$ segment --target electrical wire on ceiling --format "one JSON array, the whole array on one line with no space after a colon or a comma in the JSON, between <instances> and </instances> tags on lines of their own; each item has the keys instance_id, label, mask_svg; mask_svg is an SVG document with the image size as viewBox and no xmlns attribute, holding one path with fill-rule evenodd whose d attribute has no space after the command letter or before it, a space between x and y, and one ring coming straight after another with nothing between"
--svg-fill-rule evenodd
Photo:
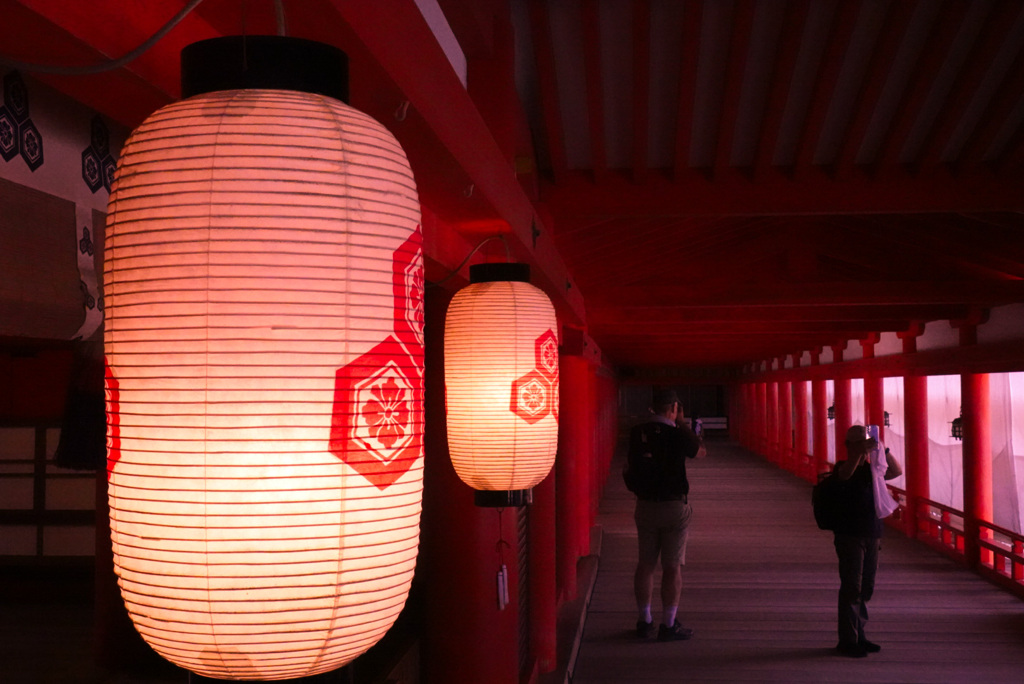
<instances>
[{"instance_id":1,"label":"electrical wire on ceiling","mask_svg":"<svg viewBox=\"0 0 1024 684\"><path fill-rule=\"evenodd\" d=\"M69 76L90 75L118 69L135 60L151 48L203 1L204 0L191 0L184 7L152 36L133 50L119 58L93 65L77 66L68 66L37 64L25 62L0 55L0 65L21 71ZM275 13L278 35L286 35L286 27L283 0L274 0Z\"/></svg>"}]
</instances>

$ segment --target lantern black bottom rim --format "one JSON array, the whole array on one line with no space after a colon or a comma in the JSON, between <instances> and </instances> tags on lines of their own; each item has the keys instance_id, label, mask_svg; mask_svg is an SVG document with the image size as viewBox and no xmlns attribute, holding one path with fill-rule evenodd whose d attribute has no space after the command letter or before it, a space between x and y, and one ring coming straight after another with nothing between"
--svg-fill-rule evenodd
<instances>
[{"instance_id":1,"label":"lantern black bottom rim","mask_svg":"<svg viewBox=\"0 0 1024 684\"><path fill-rule=\"evenodd\" d=\"M475 490L474 500L475 506L493 508L518 507L529 505L532 501L532 489L524 489L520 490Z\"/></svg>"}]
</instances>

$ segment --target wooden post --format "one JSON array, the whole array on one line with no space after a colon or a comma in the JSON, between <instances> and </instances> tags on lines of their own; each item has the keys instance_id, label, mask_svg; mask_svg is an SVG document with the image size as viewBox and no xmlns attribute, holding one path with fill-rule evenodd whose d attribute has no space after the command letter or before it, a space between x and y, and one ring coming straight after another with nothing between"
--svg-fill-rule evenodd
<instances>
[{"instance_id":1,"label":"wooden post","mask_svg":"<svg viewBox=\"0 0 1024 684\"><path fill-rule=\"evenodd\" d=\"M808 404L807 390L808 386L808 381L797 381L792 384L792 392L795 418L794 423L794 455L797 466L797 474L801 477L813 482L816 477L812 463L808 463L807 452L808 435L810 434L807 414Z\"/></svg>"},{"instance_id":2,"label":"wooden post","mask_svg":"<svg viewBox=\"0 0 1024 684\"><path fill-rule=\"evenodd\" d=\"M788 381L778 382L778 410L777 433L776 441L778 445L779 462L782 467L792 472L796 471L792 438L793 433L792 424L792 383Z\"/></svg>"}]
</instances>

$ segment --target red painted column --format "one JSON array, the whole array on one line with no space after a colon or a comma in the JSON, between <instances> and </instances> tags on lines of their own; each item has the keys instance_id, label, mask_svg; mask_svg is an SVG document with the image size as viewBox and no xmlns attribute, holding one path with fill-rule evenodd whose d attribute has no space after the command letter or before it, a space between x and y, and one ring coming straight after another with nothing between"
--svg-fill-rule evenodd
<instances>
[{"instance_id":1,"label":"red painted column","mask_svg":"<svg viewBox=\"0 0 1024 684\"><path fill-rule=\"evenodd\" d=\"M765 437L766 441L764 454L770 462L781 464L778 438L779 430L779 390L777 382L767 382L766 387L766 422Z\"/></svg>"},{"instance_id":2,"label":"red painted column","mask_svg":"<svg viewBox=\"0 0 1024 684\"><path fill-rule=\"evenodd\" d=\"M981 562L991 563L991 552L980 548L978 538L992 539L990 531L981 532L977 521L991 522L993 518L992 483L992 469L989 376L985 374L963 374L961 378L961 393L963 413L963 469L965 532L965 555L969 564L974 566Z\"/></svg>"},{"instance_id":3,"label":"red painted column","mask_svg":"<svg viewBox=\"0 0 1024 684\"><path fill-rule=\"evenodd\" d=\"M834 376L834 410L835 418L834 423L835 431L836 461L845 459L844 444L846 432L852 424L852 396L851 381L849 377ZM845 345L837 345L832 347L833 353L833 362L837 364L842 362Z\"/></svg>"},{"instance_id":4,"label":"red painted column","mask_svg":"<svg viewBox=\"0 0 1024 684\"><path fill-rule=\"evenodd\" d=\"M518 647L518 592L525 589L518 586L515 514L507 510L500 524L496 510L475 507L472 489L458 478L450 461L447 446L444 393L444 363L443 344L444 316L451 296L438 288L427 288L425 302L425 422L428 427L424 437L425 457L423 510L417 576L423 595L423 639L421 643L424 681L428 684L456 681L474 681L519 684ZM511 545L502 551L510 573L509 587L511 603L502 612L497 608L495 580L500 560L496 545L502 537Z\"/></svg>"},{"instance_id":5,"label":"red painted column","mask_svg":"<svg viewBox=\"0 0 1024 684\"><path fill-rule=\"evenodd\" d=\"M918 522L921 509L920 501L930 499L929 468L928 407L927 376L904 376L904 391L905 465L904 463L907 502L906 519L906 535L916 539L920 527Z\"/></svg>"},{"instance_id":6,"label":"red painted column","mask_svg":"<svg viewBox=\"0 0 1024 684\"><path fill-rule=\"evenodd\" d=\"M870 375L864 378L864 390L865 412L867 424L879 426L881 437L884 443L885 436L884 429L884 379L880 376ZM875 344L879 341L880 336L876 333L861 341L863 353L861 358L873 360Z\"/></svg>"},{"instance_id":7,"label":"red painted column","mask_svg":"<svg viewBox=\"0 0 1024 684\"><path fill-rule=\"evenodd\" d=\"M593 391L593 365L585 361L579 381L580 387L579 403L581 410L577 423L578 434L577 441L579 446L578 455L578 468L582 468L583 479L580 484L580 496L577 501L579 506L577 520L579 527L577 534L579 556L585 556L590 554L590 531L595 514L593 499L595 495L596 468L594 451L595 435L595 405Z\"/></svg>"},{"instance_id":8,"label":"red painted column","mask_svg":"<svg viewBox=\"0 0 1024 684\"><path fill-rule=\"evenodd\" d=\"M912 539L927 528L919 521L922 508L921 500L930 500L927 375L907 375L903 377L904 393L904 447L906 463L903 464L906 487L905 533ZM916 354L916 340L924 331L923 323L913 323L907 330L897 334L902 341L904 356Z\"/></svg>"},{"instance_id":9,"label":"red painted column","mask_svg":"<svg viewBox=\"0 0 1024 684\"><path fill-rule=\"evenodd\" d=\"M777 440L780 466L791 472L795 472L795 463L793 455L792 431L792 383L788 381L778 382L778 411Z\"/></svg>"},{"instance_id":10,"label":"red painted column","mask_svg":"<svg viewBox=\"0 0 1024 684\"><path fill-rule=\"evenodd\" d=\"M808 387L808 381L797 381L792 383L792 388L794 419L794 445L793 449L796 472L800 477L814 482L815 475L813 467L810 467L807 451L808 436L810 434L807 415L808 405L807 391Z\"/></svg>"},{"instance_id":11,"label":"red painted column","mask_svg":"<svg viewBox=\"0 0 1024 684\"><path fill-rule=\"evenodd\" d=\"M554 471L534 488L532 505L529 514L530 629L531 647L537 662L538 672L545 673L553 671L557 665L557 591L556 568L556 476Z\"/></svg>"},{"instance_id":12,"label":"red painted column","mask_svg":"<svg viewBox=\"0 0 1024 684\"><path fill-rule=\"evenodd\" d=\"M825 472L829 469L828 458L828 443L827 439L828 421L827 413L828 405L826 380L822 378L813 378L812 383L812 416L813 438L813 461L815 465L813 476L815 482L819 474ZM811 351L811 367L816 367L820 365L821 348Z\"/></svg>"},{"instance_id":13,"label":"red painted column","mask_svg":"<svg viewBox=\"0 0 1024 684\"><path fill-rule=\"evenodd\" d=\"M763 456L767 454L767 419L766 414L767 396L767 387L765 382L758 382L756 385L756 412L757 420L755 452Z\"/></svg>"},{"instance_id":14,"label":"red painted column","mask_svg":"<svg viewBox=\"0 0 1024 684\"><path fill-rule=\"evenodd\" d=\"M573 600L577 594L576 566L580 553L579 530L581 526L578 520L582 485L581 481L586 472L579 441L580 423L585 420L583 414L584 408L578 398L587 370L587 363L582 357L563 354L560 359L560 397L558 454L556 460L556 542L557 584L561 600Z\"/></svg>"}]
</instances>

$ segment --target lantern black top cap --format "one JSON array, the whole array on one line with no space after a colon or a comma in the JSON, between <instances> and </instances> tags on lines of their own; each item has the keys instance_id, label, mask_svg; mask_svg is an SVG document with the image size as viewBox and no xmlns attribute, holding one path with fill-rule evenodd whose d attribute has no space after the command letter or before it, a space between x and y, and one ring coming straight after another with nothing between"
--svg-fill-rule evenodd
<instances>
[{"instance_id":1,"label":"lantern black top cap","mask_svg":"<svg viewBox=\"0 0 1024 684\"><path fill-rule=\"evenodd\" d=\"M181 52L182 98L223 90L246 89L278 89L320 94L342 101L348 100L348 62L346 53L333 46L313 41L285 36L258 35L254 36L227 36L200 41L186 46Z\"/></svg>"},{"instance_id":2,"label":"lantern black top cap","mask_svg":"<svg viewBox=\"0 0 1024 684\"><path fill-rule=\"evenodd\" d=\"M530 265L523 263L484 263L470 266L470 283L476 283L506 281L530 282Z\"/></svg>"}]
</instances>

